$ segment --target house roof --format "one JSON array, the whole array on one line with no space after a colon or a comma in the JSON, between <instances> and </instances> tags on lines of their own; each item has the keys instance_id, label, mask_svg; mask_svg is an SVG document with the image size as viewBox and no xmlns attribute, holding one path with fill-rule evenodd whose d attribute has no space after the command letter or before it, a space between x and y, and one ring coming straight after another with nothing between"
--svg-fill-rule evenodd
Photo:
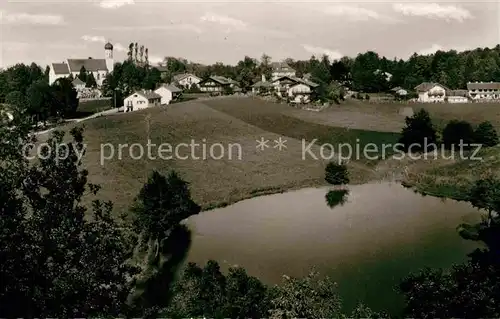
<instances>
[{"instance_id":1,"label":"house roof","mask_svg":"<svg viewBox=\"0 0 500 319\"><path fill-rule=\"evenodd\" d=\"M182 80L190 76L195 77L199 79L200 78L195 75L190 73L185 73L181 74L177 74L173 76L173 80L177 82Z\"/></svg>"},{"instance_id":2,"label":"house roof","mask_svg":"<svg viewBox=\"0 0 500 319\"><path fill-rule=\"evenodd\" d=\"M289 79L292 81L297 83L298 84L303 84L307 85L311 87L317 87L318 85L318 84L306 79L302 79L297 77L289 76L283 76L279 78L273 81L273 82L280 81L283 79Z\"/></svg>"},{"instance_id":3,"label":"house roof","mask_svg":"<svg viewBox=\"0 0 500 319\"><path fill-rule=\"evenodd\" d=\"M436 86L440 86L446 90L449 91L449 89L443 85L433 82L424 82L415 87L415 90L418 92L426 92Z\"/></svg>"},{"instance_id":4,"label":"house roof","mask_svg":"<svg viewBox=\"0 0 500 319\"><path fill-rule=\"evenodd\" d=\"M498 82L478 82L474 83L467 83L467 88L468 90L485 89L500 90L500 83Z\"/></svg>"},{"instance_id":5,"label":"house roof","mask_svg":"<svg viewBox=\"0 0 500 319\"><path fill-rule=\"evenodd\" d=\"M105 59L95 59L89 58L87 59L68 59L69 70L70 68L71 72L79 72L82 67L83 66L87 72L88 71L92 72L99 71L108 71L108 70Z\"/></svg>"},{"instance_id":6,"label":"house roof","mask_svg":"<svg viewBox=\"0 0 500 319\"><path fill-rule=\"evenodd\" d=\"M183 92L182 91L182 90L174 85L170 84L163 84L159 87L167 88L166 89L173 93Z\"/></svg>"},{"instance_id":7,"label":"house roof","mask_svg":"<svg viewBox=\"0 0 500 319\"><path fill-rule=\"evenodd\" d=\"M285 62L272 62L271 65L273 72L294 72L296 71Z\"/></svg>"},{"instance_id":8,"label":"house roof","mask_svg":"<svg viewBox=\"0 0 500 319\"><path fill-rule=\"evenodd\" d=\"M57 74L68 74L70 73L68 67L69 66L65 63L52 63L52 67L56 75Z\"/></svg>"},{"instance_id":9,"label":"house roof","mask_svg":"<svg viewBox=\"0 0 500 319\"><path fill-rule=\"evenodd\" d=\"M72 82L72 84L76 86L77 85L85 85L85 81L84 83L80 78L76 77Z\"/></svg>"},{"instance_id":10,"label":"house roof","mask_svg":"<svg viewBox=\"0 0 500 319\"><path fill-rule=\"evenodd\" d=\"M132 94L130 95L138 94L144 97L149 100L152 99L161 99L161 96L158 94L152 91L140 90L141 91L136 91Z\"/></svg>"},{"instance_id":11,"label":"house roof","mask_svg":"<svg viewBox=\"0 0 500 319\"><path fill-rule=\"evenodd\" d=\"M259 81L254 84L251 86L256 88L263 87L270 87L272 86L270 82L264 81Z\"/></svg>"},{"instance_id":12,"label":"house roof","mask_svg":"<svg viewBox=\"0 0 500 319\"><path fill-rule=\"evenodd\" d=\"M215 76L210 76L210 77L204 80L204 81L211 80L216 82L222 85L224 85L233 84L238 85L238 82L235 81L229 78L226 78L222 76L213 75Z\"/></svg>"}]
</instances>

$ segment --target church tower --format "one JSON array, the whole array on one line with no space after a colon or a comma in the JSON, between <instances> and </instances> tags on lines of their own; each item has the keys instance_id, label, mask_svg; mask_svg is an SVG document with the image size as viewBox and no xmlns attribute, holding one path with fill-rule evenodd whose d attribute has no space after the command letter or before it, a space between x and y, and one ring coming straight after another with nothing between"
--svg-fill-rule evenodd
<instances>
[{"instance_id":1,"label":"church tower","mask_svg":"<svg viewBox=\"0 0 500 319\"><path fill-rule=\"evenodd\" d=\"M110 73L112 73L114 68L113 49L113 45L109 42L108 41L105 45L104 50L105 48L105 55L106 65L109 72Z\"/></svg>"}]
</instances>

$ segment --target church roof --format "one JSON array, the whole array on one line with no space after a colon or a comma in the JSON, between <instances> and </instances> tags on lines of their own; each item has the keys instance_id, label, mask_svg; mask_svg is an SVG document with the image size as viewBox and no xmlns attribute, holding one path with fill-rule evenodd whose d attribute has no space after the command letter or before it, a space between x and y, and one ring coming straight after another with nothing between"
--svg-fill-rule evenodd
<instances>
[{"instance_id":1,"label":"church roof","mask_svg":"<svg viewBox=\"0 0 500 319\"><path fill-rule=\"evenodd\" d=\"M52 67L56 75L57 74L69 74L69 72L68 65L65 63L52 63Z\"/></svg>"},{"instance_id":2,"label":"church roof","mask_svg":"<svg viewBox=\"0 0 500 319\"><path fill-rule=\"evenodd\" d=\"M90 58L86 59L68 59L69 68L71 72L79 72L83 65L86 71L92 72L101 71L108 71L108 69L106 65L106 60L104 59L95 59Z\"/></svg>"}]
</instances>

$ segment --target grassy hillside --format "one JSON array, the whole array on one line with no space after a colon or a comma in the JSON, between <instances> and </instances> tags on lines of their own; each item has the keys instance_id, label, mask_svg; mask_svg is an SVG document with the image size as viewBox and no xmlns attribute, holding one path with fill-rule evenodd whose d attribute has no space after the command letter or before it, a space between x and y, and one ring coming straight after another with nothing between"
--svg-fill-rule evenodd
<instances>
[{"instance_id":1,"label":"grassy hillside","mask_svg":"<svg viewBox=\"0 0 500 319\"><path fill-rule=\"evenodd\" d=\"M90 181L102 185L101 198L114 201L117 210L126 209L145 181L149 172L154 169L164 173L175 168L191 185L193 196L205 209L226 205L245 198L309 186L324 185L324 167L327 162L320 158L316 160L308 156L302 157L302 138L309 140L318 139L318 143L340 143L353 142L358 138L363 142L391 142L397 138L397 134L344 129L307 122L286 114L289 107L253 101L249 99L226 99L209 101L210 106L197 102L182 103L123 114L117 114L97 118L78 124L85 127L85 141L87 148L84 164L88 168ZM158 144L169 143L174 146L180 143L190 143L192 138L199 143L205 142L209 147L215 142L226 146L226 153L223 159L158 159ZM361 183L378 178L377 174L366 161L354 161L349 164L353 183ZM132 159L129 153L130 145L136 143L143 144L146 154L142 159ZM105 160L101 166L101 146L108 143L115 147L114 159ZM241 145L241 161L237 157L238 149L233 149L233 159L228 159L229 143ZM256 150L256 141L262 138L269 140L269 148L262 151ZM280 136L287 141L285 150L280 151L272 146ZM153 145L151 154L157 159L147 159L147 144L148 135ZM110 156L110 147L102 147L104 156ZM129 144L121 150L123 155L119 158L118 149L120 144ZM319 146L314 146L311 150L320 157ZM132 156L136 156L140 152L136 148ZM190 155L185 151L181 156ZM149 130L147 122L149 116Z\"/></svg>"}]
</instances>

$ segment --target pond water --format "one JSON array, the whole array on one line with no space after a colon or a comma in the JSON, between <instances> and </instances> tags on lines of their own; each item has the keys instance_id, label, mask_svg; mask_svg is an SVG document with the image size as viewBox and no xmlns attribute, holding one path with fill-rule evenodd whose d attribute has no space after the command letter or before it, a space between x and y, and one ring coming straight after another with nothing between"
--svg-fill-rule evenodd
<instances>
[{"instance_id":1,"label":"pond water","mask_svg":"<svg viewBox=\"0 0 500 319\"><path fill-rule=\"evenodd\" d=\"M462 240L455 229L460 223L479 221L479 213L467 203L422 196L395 183L379 183L351 186L345 201L336 206L327 203L326 198L335 198L339 196L326 196L330 188L312 188L245 200L225 208L204 212L189 219L188 224L193 231L193 242L187 260L202 264L211 259L218 261L224 270L235 264L244 267L248 273L269 284L280 283L283 274L294 276L305 276L313 267L322 274L330 275L337 283L347 312L353 308L358 301L362 301L375 310L385 310L392 314L399 314L404 301L394 288L406 274L424 267L447 267L466 259L466 254L476 247L475 243Z\"/></svg>"}]
</instances>

